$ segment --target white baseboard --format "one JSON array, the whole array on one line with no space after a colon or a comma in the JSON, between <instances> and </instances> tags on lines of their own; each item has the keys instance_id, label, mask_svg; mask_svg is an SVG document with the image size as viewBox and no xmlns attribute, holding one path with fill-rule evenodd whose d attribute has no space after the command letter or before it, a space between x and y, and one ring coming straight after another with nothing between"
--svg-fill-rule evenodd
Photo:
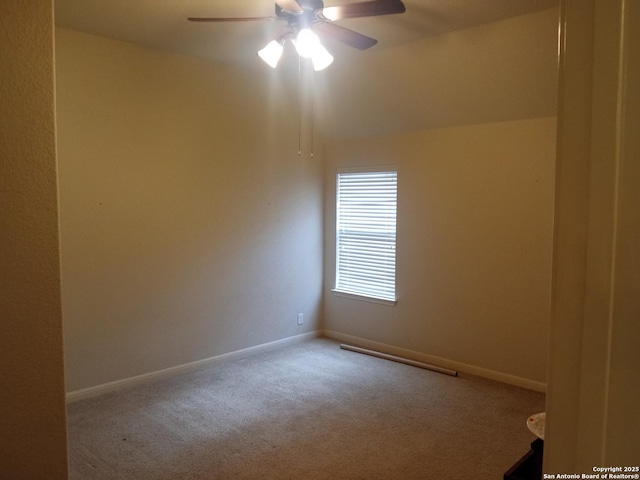
<instances>
[{"instance_id":1,"label":"white baseboard","mask_svg":"<svg viewBox=\"0 0 640 480\"><path fill-rule=\"evenodd\" d=\"M323 336L354 345L388 354L402 357L465 373L540 392L546 392L546 383L532 380L472 365L418 352L411 350L366 339L330 330L322 330Z\"/></svg>"},{"instance_id":2,"label":"white baseboard","mask_svg":"<svg viewBox=\"0 0 640 480\"><path fill-rule=\"evenodd\" d=\"M243 349L192 362L144 374L66 393L66 401L69 403L136 386L204 369L213 365L240 359L261 353L273 350L321 336L322 331L314 331Z\"/></svg>"}]
</instances>

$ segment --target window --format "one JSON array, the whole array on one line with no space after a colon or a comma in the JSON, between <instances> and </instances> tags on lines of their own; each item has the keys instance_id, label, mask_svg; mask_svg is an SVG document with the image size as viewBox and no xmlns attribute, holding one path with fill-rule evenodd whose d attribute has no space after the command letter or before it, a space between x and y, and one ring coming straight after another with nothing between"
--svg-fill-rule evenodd
<instances>
[{"instance_id":1,"label":"window","mask_svg":"<svg viewBox=\"0 0 640 480\"><path fill-rule=\"evenodd\" d=\"M395 302L396 224L397 198L397 171L370 171L362 172L339 173L337 177L336 279L335 292L358 295L388 301Z\"/></svg>"}]
</instances>

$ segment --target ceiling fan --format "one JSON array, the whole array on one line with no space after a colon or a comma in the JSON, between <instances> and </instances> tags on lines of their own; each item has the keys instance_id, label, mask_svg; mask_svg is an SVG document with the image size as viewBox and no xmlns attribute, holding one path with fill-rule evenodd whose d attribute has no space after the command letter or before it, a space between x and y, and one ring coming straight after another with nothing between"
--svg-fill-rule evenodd
<instances>
[{"instance_id":1,"label":"ceiling fan","mask_svg":"<svg viewBox=\"0 0 640 480\"><path fill-rule=\"evenodd\" d=\"M377 43L377 40L333 23L336 20L401 13L405 12L405 7L401 0L374 0L337 6L325 7L322 0L275 0L275 16L222 18L199 18L189 17L188 21L197 22L273 21L278 20L286 21L287 25L281 28L270 43L257 53L270 67L276 67L282 55L285 42L291 39L301 57L310 58L316 71L324 69L332 63L333 57L321 43L319 37L337 40L350 46L362 50L368 49Z\"/></svg>"}]
</instances>

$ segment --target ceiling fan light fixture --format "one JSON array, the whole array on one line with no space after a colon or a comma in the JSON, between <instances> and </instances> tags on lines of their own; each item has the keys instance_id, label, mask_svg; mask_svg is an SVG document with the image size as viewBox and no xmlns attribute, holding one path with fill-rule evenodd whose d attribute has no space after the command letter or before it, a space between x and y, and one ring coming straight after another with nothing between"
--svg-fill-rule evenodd
<instances>
[{"instance_id":1,"label":"ceiling fan light fixture","mask_svg":"<svg viewBox=\"0 0 640 480\"><path fill-rule=\"evenodd\" d=\"M378 40L333 23L333 20L405 13L406 9L402 0L351 0L349 4L324 8L324 0L275 0L275 16L245 17L187 17L190 22L222 22L283 20L288 23L287 27L281 28L276 38L257 53L271 68L276 68L283 53L285 40L291 39L300 56L312 60L315 70L321 70L332 63L333 57L322 45L319 38L312 32L311 27L320 32L324 38L333 39L360 50L365 50L375 45ZM297 31L297 38L293 38Z\"/></svg>"},{"instance_id":2,"label":"ceiling fan light fixture","mask_svg":"<svg viewBox=\"0 0 640 480\"><path fill-rule=\"evenodd\" d=\"M300 56L306 58L313 58L319 48L323 48L318 37L308 28L302 28L299 32L294 43L297 51Z\"/></svg>"},{"instance_id":3,"label":"ceiling fan light fixture","mask_svg":"<svg viewBox=\"0 0 640 480\"><path fill-rule=\"evenodd\" d=\"M334 58L327 50L325 47L320 44L316 50L312 58L313 67L315 71L320 71L326 68L333 62Z\"/></svg>"},{"instance_id":4,"label":"ceiling fan light fixture","mask_svg":"<svg viewBox=\"0 0 640 480\"><path fill-rule=\"evenodd\" d=\"M272 68L276 68L277 65L283 53L284 48L282 42L273 40L262 49L258 51L258 55Z\"/></svg>"}]
</instances>

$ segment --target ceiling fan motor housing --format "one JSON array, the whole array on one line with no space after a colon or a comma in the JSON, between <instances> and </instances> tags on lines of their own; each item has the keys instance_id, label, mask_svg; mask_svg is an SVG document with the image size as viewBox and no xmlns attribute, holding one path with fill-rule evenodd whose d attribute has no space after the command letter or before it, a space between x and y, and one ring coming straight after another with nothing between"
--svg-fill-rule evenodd
<instances>
[{"instance_id":1,"label":"ceiling fan motor housing","mask_svg":"<svg viewBox=\"0 0 640 480\"><path fill-rule=\"evenodd\" d=\"M298 16L312 13L316 10L324 8L324 4L322 0L296 0L296 3L301 7L303 11L299 13L294 12L290 12L286 10L281 7L276 2L275 8L275 12L277 17L283 17Z\"/></svg>"}]
</instances>

